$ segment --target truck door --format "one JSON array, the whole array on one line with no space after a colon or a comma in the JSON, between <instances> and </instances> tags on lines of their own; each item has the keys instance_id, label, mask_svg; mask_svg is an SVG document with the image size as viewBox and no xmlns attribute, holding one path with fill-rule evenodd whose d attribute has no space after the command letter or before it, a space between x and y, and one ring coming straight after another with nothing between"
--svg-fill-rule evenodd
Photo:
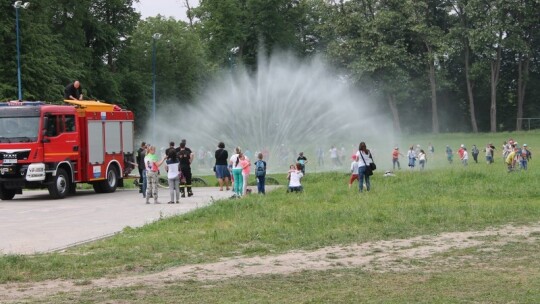
<instances>
[{"instance_id":1,"label":"truck door","mask_svg":"<svg viewBox=\"0 0 540 304\"><path fill-rule=\"evenodd\" d=\"M47 115L44 138L44 154L45 162L50 163L58 163L64 161L69 161L75 171L79 171L80 147L80 139L77 128L75 116L74 114L52 114Z\"/></svg>"}]
</instances>

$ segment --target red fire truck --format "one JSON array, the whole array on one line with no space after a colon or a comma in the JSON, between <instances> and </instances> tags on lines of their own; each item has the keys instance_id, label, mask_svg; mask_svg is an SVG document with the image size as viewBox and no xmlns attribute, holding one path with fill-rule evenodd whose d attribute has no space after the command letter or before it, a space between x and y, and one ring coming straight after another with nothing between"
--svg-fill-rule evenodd
<instances>
[{"instance_id":1,"label":"red fire truck","mask_svg":"<svg viewBox=\"0 0 540 304\"><path fill-rule=\"evenodd\" d=\"M134 122L133 113L122 109L115 105L94 101L66 101L70 105L53 105L40 102L13 101L0 103L0 200L11 200L17 194L22 194L22 189L38 189L47 188L53 198L59 199L75 192L77 183L91 183L96 193L107 193L114 192L118 186L123 186L123 178L134 152L133 136Z\"/></svg>"}]
</instances>

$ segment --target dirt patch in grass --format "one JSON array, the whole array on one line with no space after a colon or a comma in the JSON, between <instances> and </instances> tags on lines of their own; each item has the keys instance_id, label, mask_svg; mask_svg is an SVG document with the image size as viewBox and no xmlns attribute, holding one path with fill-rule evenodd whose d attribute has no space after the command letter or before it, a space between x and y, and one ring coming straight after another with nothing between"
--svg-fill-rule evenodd
<instances>
[{"instance_id":1,"label":"dirt patch in grass","mask_svg":"<svg viewBox=\"0 0 540 304\"><path fill-rule=\"evenodd\" d=\"M532 225L522 226L508 225L479 231L453 232L430 236L421 236L412 238L370 242L351 245L327 247L312 251L293 251L278 255L227 258L215 263L187 265L152 274L79 281L67 281L55 280L32 283L12 283L0 285L0 299L7 302L49 296L60 292L69 293L122 287L141 286L157 286L178 281L210 281L249 276L258 276L272 274L285 275L306 270L325 270L343 268L360 268L373 272L406 271L422 267L420 261L436 256L439 263L449 266L460 264L461 260L450 257L444 260L444 253L456 250L477 248L479 252L497 252L499 248L512 242L536 242L540 237L540 222Z\"/></svg>"}]
</instances>

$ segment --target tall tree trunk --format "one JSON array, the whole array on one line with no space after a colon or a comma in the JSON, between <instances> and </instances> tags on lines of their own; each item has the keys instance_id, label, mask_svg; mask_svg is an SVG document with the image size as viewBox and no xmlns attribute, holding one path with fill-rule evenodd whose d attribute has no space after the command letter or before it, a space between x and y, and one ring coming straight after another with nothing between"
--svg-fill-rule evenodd
<instances>
[{"instance_id":1,"label":"tall tree trunk","mask_svg":"<svg viewBox=\"0 0 540 304\"><path fill-rule=\"evenodd\" d=\"M438 134L440 130L439 127L438 113L437 100L436 85L435 68L432 48L427 42L426 45L428 51L428 55L429 77L431 90L432 108L432 131L434 134Z\"/></svg>"},{"instance_id":2,"label":"tall tree trunk","mask_svg":"<svg viewBox=\"0 0 540 304\"><path fill-rule=\"evenodd\" d=\"M387 97L390 109L392 113L394 130L396 133L401 134L401 130L399 114L395 100L395 96L392 94L388 94Z\"/></svg>"},{"instance_id":3,"label":"tall tree trunk","mask_svg":"<svg viewBox=\"0 0 540 304\"><path fill-rule=\"evenodd\" d=\"M471 120L471 126L474 133L478 133L478 127L476 119L475 111L475 107L473 91L473 84L470 78L470 51L469 42L466 38L464 42L465 48L465 71L467 90L469 102L469 109Z\"/></svg>"},{"instance_id":4,"label":"tall tree trunk","mask_svg":"<svg viewBox=\"0 0 540 304\"><path fill-rule=\"evenodd\" d=\"M490 132L497 132L497 119L496 115L497 111L496 105L497 105L496 99L497 97L497 86L499 81L501 62L501 56L502 48L499 46L496 51L496 57L491 63L491 96L490 119L490 127L491 125Z\"/></svg>"},{"instance_id":5,"label":"tall tree trunk","mask_svg":"<svg viewBox=\"0 0 540 304\"><path fill-rule=\"evenodd\" d=\"M521 55L518 64L518 90L517 94L518 98L517 108L516 131L522 131L522 123L524 103L525 96L525 92L528 80L530 59L528 55L523 55L523 60Z\"/></svg>"}]
</instances>

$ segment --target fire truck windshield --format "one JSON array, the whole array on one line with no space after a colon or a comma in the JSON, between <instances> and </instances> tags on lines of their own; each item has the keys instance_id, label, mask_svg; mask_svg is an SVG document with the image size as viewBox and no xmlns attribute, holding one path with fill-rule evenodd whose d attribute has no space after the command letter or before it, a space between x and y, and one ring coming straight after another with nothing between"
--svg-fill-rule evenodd
<instances>
[{"instance_id":1,"label":"fire truck windshield","mask_svg":"<svg viewBox=\"0 0 540 304\"><path fill-rule=\"evenodd\" d=\"M39 126L40 118L32 116L33 117L0 117L0 143L12 143L29 142L33 142L37 141L39 130Z\"/></svg>"}]
</instances>

